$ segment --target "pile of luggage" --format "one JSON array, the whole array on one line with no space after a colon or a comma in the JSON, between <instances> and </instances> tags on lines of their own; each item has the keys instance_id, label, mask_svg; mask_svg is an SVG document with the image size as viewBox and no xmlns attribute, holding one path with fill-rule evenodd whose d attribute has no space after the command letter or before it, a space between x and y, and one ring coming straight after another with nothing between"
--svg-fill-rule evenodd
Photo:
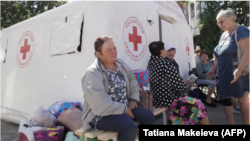
<instances>
[{"instance_id":1,"label":"pile of luggage","mask_svg":"<svg viewBox=\"0 0 250 141\"><path fill-rule=\"evenodd\" d=\"M56 102L46 109L41 106L36 106L29 120L27 119L22 119L19 126L18 137L18 141L85 141L84 137L74 134L76 130L82 129L82 104L79 102L60 102ZM133 74L134 74L139 84L140 88L140 100L139 105L153 112L153 107L152 102L153 94L149 92L149 74L148 70L138 69L140 70L133 70ZM87 139L90 141L100 141L96 138L91 139Z\"/></svg>"},{"instance_id":2,"label":"pile of luggage","mask_svg":"<svg viewBox=\"0 0 250 141\"><path fill-rule=\"evenodd\" d=\"M84 141L84 139L74 134L74 132L82 127L82 104L79 102L60 102L58 101L53 104L48 108L46 109L41 106L36 106L30 118L31 119L22 119L19 126L18 135L18 141Z\"/></svg>"}]
</instances>

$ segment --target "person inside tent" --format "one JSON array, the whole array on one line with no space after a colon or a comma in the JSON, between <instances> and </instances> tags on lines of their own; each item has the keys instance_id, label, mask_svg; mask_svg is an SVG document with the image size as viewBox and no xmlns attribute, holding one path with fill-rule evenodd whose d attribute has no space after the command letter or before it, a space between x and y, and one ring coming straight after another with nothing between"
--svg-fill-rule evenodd
<instances>
[{"instance_id":1,"label":"person inside tent","mask_svg":"<svg viewBox=\"0 0 250 141\"><path fill-rule=\"evenodd\" d=\"M112 37L106 36L101 36L95 40L94 46L95 48L95 54L97 57L93 63L89 67L81 80L84 94L83 117L83 127L89 131L96 129L101 130L114 131L119 132L118 139L120 141L134 141L136 137L137 131L137 127L135 121L143 125L144 124L150 125L154 124L155 120L154 114L150 111L144 108L137 105L140 99L139 96L139 85L131 69L127 64L117 57L117 49Z\"/></svg>"},{"instance_id":2,"label":"person inside tent","mask_svg":"<svg viewBox=\"0 0 250 141\"><path fill-rule=\"evenodd\" d=\"M186 95L186 89L183 81L176 70L174 64L170 60L166 60L167 52L164 47L164 43L160 41L156 41L149 44L149 50L151 54L150 60L149 60L148 64L150 83L151 84L150 89L154 95L153 100L153 104L156 108L161 107L167 107L169 112L168 123L170 125L194 125L198 123L202 125L208 125L209 122L204 104L198 99L192 98Z\"/></svg>"}]
</instances>

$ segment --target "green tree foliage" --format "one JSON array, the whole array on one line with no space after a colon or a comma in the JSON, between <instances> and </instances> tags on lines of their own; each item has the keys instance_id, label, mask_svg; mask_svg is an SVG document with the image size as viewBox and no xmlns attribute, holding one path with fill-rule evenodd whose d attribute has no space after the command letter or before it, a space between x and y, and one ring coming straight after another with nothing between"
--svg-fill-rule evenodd
<instances>
[{"instance_id":1,"label":"green tree foliage","mask_svg":"<svg viewBox=\"0 0 250 141\"><path fill-rule=\"evenodd\" d=\"M181 4L184 6L188 4L188 1L181 1Z\"/></svg>"},{"instance_id":2,"label":"green tree foliage","mask_svg":"<svg viewBox=\"0 0 250 141\"><path fill-rule=\"evenodd\" d=\"M234 1L228 4L229 9L230 7L233 11L234 9L237 16L237 18L236 22L240 24L244 24L245 26L249 26L249 18L247 18L247 14L249 14L249 2L245 1L240 1L242 2L236 1ZM237 8L242 8L242 10L238 10L238 14L237 12ZM242 13L242 14L240 13L241 11Z\"/></svg>"},{"instance_id":3,"label":"green tree foliage","mask_svg":"<svg viewBox=\"0 0 250 141\"><path fill-rule=\"evenodd\" d=\"M58 7L68 2L66 1L2 1L1 4L1 28L5 28L10 27L10 26L25 20L35 16L53 8Z\"/></svg>"},{"instance_id":4,"label":"green tree foliage","mask_svg":"<svg viewBox=\"0 0 250 141\"><path fill-rule=\"evenodd\" d=\"M201 16L200 35L194 37L194 42L195 46L200 45L202 49L202 50L206 50L210 52L210 58L212 58L212 54L214 49L217 45L219 41L220 37L223 32L217 25L216 17L220 10L224 9L225 10L229 8L233 9L232 10L236 10L237 7L238 8L242 8L242 14L238 13L237 15L236 11L235 12L237 17L236 22L241 25L244 24L245 26L249 26L249 18L247 18L246 14L249 14L249 2L245 1L203 1L202 4L201 9L202 7L200 18Z\"/></svg>"}]
</instances>

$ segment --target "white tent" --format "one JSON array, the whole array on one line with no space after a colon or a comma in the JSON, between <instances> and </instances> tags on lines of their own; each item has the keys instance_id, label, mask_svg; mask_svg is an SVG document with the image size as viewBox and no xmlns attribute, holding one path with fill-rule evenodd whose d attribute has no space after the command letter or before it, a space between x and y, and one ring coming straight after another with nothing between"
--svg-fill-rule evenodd
<instances>
[{"instance_id":1,"label":"white tent","mask_svg":"<svg viewBox=\"0 0 250 141\"><path fill-rule=\"evenodd\" d=\"M19 123L21 118L28 118L32 111L35 105L40 105L46 108L57 101L62 101L83 102L83 93L81 83L81 79L88 66L94 61L94 42L96 38L102 35L109 35L114 37L114 41L117 47L118 57L122 59L133 69L146 69L150 54L148 48L148 44L153 41L161 40L166 44L173 44L177 47L176 60L179 64L181 76L187 78L189 69L194 67L194 55L192 34L182 11L176 2L172 1L160 2L129 2L72 2L7 28L2 31L1 44L1 118L10 122Z\"/></svg>"}]
</instances>

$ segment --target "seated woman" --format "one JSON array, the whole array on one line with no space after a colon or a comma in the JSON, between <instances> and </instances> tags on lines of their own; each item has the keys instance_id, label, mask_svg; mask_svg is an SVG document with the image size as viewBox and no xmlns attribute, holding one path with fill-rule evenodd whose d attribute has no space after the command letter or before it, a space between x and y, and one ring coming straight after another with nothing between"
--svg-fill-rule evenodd
<instances>
[{"instance_id":1,"label":"seated woman","mask_svg":"<svg viewBox=\"0 0 250 141\"><path fill-rule=\"evenodd\" d=\"M186 96L186 90L182 79L175 68L175 67L171 61L164 59L168 53L164 48L164 43L160 41L156 42L149 43L149 48L151 55L151 57L148 64L148 68L150 73L150 85L151 83L150 90L154 93L153 101L153 105L158 108L159 107L168 107L169 116L168 119L168 124L173 125L194 125L198 123L202 125L208 125L209 123L205 107L203 103L200 100Z\"/></svg>"},{"instance_id":2,"label":"seated woman","mask_svg":"<svg viewBox=\"0 0 250 141\"><path fill-rule=\"evenodd\" d=\"M98 38L97 38L94 44L95 48L95 54L97 57L95 61L91 64L85 73L82 79L82 86L84 94L83 117L83 125L84 129L90 131L94 129L103 130L114 131L119 132L118 139L120 141L134 141L136 137L137 131L137 127L135 121L141 124L145 124L149 125L154 124L155 120L154 114L150 111L144 108L137 105L137 103L139 100L139 86L137 81L132 71L127 64L126 64L121 60L117 58L117 50L112 37L103 36Z\"/></svg>"},{"instance_id":3,"label":"seated woman","mask_svg":"<svg viewBox=\"0 0 250 141\"><path fill-rule=\"evenodd\" d=\"M165 46L166 51L167 49L167 54L165 59L169 60L174 64L175 68L176 69L178 74L180 75L179 66L177 62L176 62L174 58L176 54L176 49L174 45L170 44L169 44ZM189 82L189 80L184 79L186 80L184 80L182 77L184 83L186 87L186 91L188 94L191 93L196 93L192 90L190 90L190 88L194 83L196 81Z\"/></svg>"},{"instance_id":4,"label":"seated woman","mask_svg":"<svg viewBox=\"0 0 250 141\"><path fill-rule=\"evenodd\" d=\"M198 62L196 68L198 80L197 78L196 83L198 85L206 85L210 86L208 88L208 92L206 102L207 105L211 107L216 107L216 106L211 100L211 96L215 89L216 85L216 76L215 76L210 80L208 80L206 75L205 74L212 69L212 63L211 65L210 61L207 61L208 59L209 52L205 51L202 51L200 55L201 57L201 62ZM217 96L217 101L219 101L219 99Z\"/></svg>"}]
</instances>

